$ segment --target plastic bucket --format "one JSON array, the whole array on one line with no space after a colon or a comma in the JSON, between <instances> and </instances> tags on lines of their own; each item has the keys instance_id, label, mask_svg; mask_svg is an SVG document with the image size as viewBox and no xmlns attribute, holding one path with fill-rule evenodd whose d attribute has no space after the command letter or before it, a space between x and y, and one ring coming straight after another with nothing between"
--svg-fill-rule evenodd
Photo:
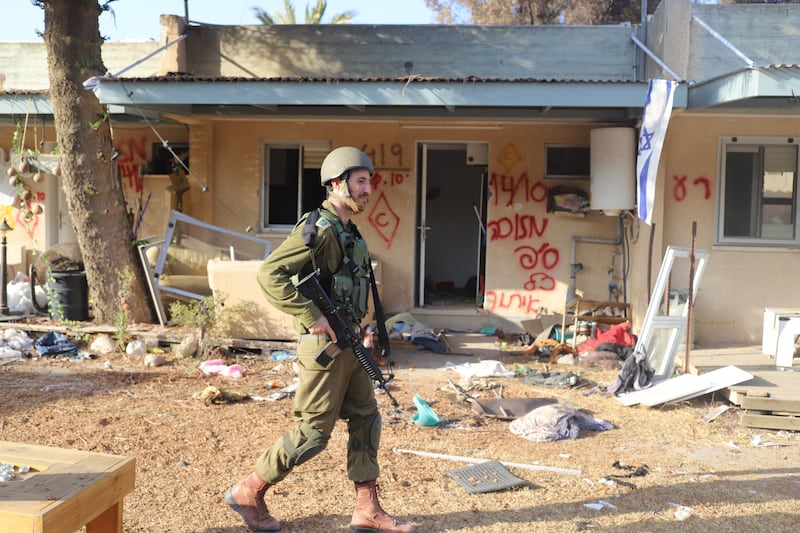
<instances>
[{"instance_id":1,"label":"plastic bucket","mask_svg":"<svg viewBox=\"0 0 800 533\"><path fill-rule=\"evenodd\" d=\"M48 311L51 318L55 320L66 320L83 321L88 320L88 285L85 271L79 271L50 272L47 283Z\"/></svg>"}]
</instances>

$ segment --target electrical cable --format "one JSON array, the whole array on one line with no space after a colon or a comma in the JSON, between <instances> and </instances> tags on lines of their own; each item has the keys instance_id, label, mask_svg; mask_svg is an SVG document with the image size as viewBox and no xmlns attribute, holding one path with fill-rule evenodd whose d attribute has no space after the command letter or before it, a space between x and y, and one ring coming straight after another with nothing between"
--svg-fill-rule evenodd
<instances>
[{"instance_id":1,"label":"electrical cable","mask_svg":"<svg viewBox=\"0 0 800 533\"><path fill-rule=\"evenodd\" d=\"M133 97L133 91L128 90L123 81L119 79L115 80L120 84L133 105L149 128L154 133L161 143L162 147L166 149L178 165L183 168L187 175L191 177L201 188L202 192L210 194L211 198L221 206L236 220L245 225L245 233L249 233L253 232L253 228L242 219L222 200L211 191L207 184L202 181L175 152L166 139L157 130L140 107Z\"/></svg>"}]
</instances>

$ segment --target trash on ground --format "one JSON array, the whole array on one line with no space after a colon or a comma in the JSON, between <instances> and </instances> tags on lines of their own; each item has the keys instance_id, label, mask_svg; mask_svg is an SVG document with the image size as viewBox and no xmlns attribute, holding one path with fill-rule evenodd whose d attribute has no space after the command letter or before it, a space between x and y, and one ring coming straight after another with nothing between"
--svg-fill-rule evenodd
<instances>
[{"instance_id":1,"label":"trash on ground","mask_svg":"<svg viewBox=\"0 0 800 533\"><path fill-rule=\"evenodd\" d=\"M614 428L612 423L605 420L596 418L566 403L559 403L539 407L520 418L515 419L509 426L509 430L514 434L535 442L555 441L567 438L577 438L581 430L589 430L602 431Z\"/></svg>"},{"instance_id":2,"label":"trash on ground","mask_svg":"<svg viewBox=\"0 0 800 533\"><path fill-rule=\"evenodd\" d=\"M413 421L416 425L425 426L435 426L439 424L439 418L426 401L422 399L419 395L415 395L412 400L418 411L413 417Z\"/></svg>"},{"instance_id":3,"label":"trash on ground","mask_svg":"<svg viewBox=\"0 0 800 533\"><path fill-rule=\"evenodd\" d=\"M447 474L460 485L470 494L493 492L519 486L529 486L529 483L513 475L499 461L489 461L448 471Z\"/></svg>"},{"instance_id":4,"label":"trash on ground","mask_svg":"<svg viewBox=\"0 0 800 533\"><path fill-rule=\"evenodd\" d=\"M506 368L501 361L494 360L485 360L475 363L465 363L457 365L451 362L446 362L443 368L447 370L454 370L459 373L463 381L468 381L473 377L512 377L515 375L513 371Z\"/></svg>"},{"instance_id":5,"label":"trash on ground","mask_svg":"<svg viewBox=\"0 0 800 533\"><path fill-rule=\"evenodd\" d=\"M763 435L759 434L754 436L750 444L755 447L760 447L781 446L788 446L788 444L769 441L763 441L761 436Z\"/></svg>"},{"instance_id":6,"label":"trash on ground","mask_svg":"<svg viewBox=\"0 0 800 533\"><path fill-rule=\"evenodd\" d=\"M72 354L77 353L78 349L76 345L65 335L55 331L46 333L37 339L34 344L37 352L40 356L66 354Z\"/></svg>"},{"instance_id":7,"label":"trash on ground","mask_svg":"<svg viewBox=\"0 0 800 533\"><path fill-rule=\"evenodd\" d=\"M201 362L199 366L200 370L206 375L219 375L235 379L243 377L244 373L244 369L240 364L227 365L225 361L220 359L213 359Z\"/></svg>"},{"instance_id":8,"label":"trash on ground","mask_svg":"<svg viewBox=\"0 0 800 533\"><path fill-rule=\"evenodd\" d=\"M222 389L212 386L208 386L202 391L193 395L193 398L203 401L206 405L217 404L222 404L243 401L249 399L249 395L245 393L238 391Z\"/></svg>"}]
</instances>

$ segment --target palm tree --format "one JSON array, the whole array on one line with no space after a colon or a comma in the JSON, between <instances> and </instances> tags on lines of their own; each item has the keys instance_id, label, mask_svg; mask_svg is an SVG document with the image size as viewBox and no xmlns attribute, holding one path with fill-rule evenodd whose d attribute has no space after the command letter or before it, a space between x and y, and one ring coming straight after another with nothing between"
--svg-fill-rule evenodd
<instances>
[{"instance_id":1,"label":"palm tree","mask_svg":"<svg viewBox=\"0 0 800 533\"><path fill-rule=\"evenodd\" d=\"M274 12L271 16L263 9L259 7L254 7L253 10L258 20L265 25L290 24L297 24L294 6L290 0L284 0L284 13ZM327 5L326 0L318 0L316 4L313 8L307 3L305 13L305 24L323 24L323 18ZM351 10L333 15L331 19L327 24L346 24L350 22L357 13Z\"/></svg>"}]
</instances>

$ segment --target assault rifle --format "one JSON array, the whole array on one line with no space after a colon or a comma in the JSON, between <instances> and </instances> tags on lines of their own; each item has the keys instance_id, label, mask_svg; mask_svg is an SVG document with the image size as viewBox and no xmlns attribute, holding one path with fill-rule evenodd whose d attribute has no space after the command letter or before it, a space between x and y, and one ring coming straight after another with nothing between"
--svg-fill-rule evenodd
<instances>
[{"instance_id":1,"label":"assault rifle","mask_svg":"<svg viewBox=\"0 0 800 533\"><path fill-rule=\"evenodd\" d=\"M394 407L399 407L398 403L387 389L387 384L394 376L390 372L387 380L376 363L367 352L349 319L350 313L335 304L322 287L319 278L319 272L315 271L296 283L297 290L316 305L327 319L337 338L336 345L340 351L352 348L356 358L371 379L377 382L380 389L384 391ZM327 367L339 352L331 353L327 350L322 350L316 358L316 362L322 366Z\"/></svg>"}]
</instances>

